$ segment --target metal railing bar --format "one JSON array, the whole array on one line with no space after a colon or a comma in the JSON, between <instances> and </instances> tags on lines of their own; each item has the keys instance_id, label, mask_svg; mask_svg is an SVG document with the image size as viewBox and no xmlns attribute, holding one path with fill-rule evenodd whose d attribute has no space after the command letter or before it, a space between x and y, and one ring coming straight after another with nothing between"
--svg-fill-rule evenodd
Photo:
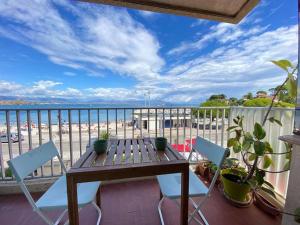
<instances>
[{"instance_id":1,"label":"metal railing bar","mask_svg":"<svg viewBox=\"0 0 300 225\"><path fill-rule=\"evenodd\" d=\"M49 135L49 139L51 142L53 138L52 137L52 121L51 114L51 110L49 110L47 111L48 117L48 129ZM53 159L51 159L51 176L53 176L54 172L53 163Z\"/></svg>"},{"instance_id":2,"label":"metal railing bar","mask_svg":"<svg viewBox=\"0 0 300 225\"><path fill-rule=\"evenodd\" d=\"M98 108L97 113L97 123L98 127L97 125L98 136L98 140L100 137L100 115L99 111L100 111Z\"/></svg>"},{"instance_id":3,"label":"metal railing bar","mask_svg":"<svg viewBox=\"0 0 300 225\"><path fill-rule=\"evenodd\" d=\"M90 145L91 141L91 111L89 108L88 113L88 145Z\"/></svg>"},{"instance_id":4,"label":"metal railing bar","mask_svg":"<svg viewBox=\"0 0 300 225\"><path fill-rule=\"evenodd\" d=\"M68 112L68 121L69 125L68 123L69 127L69 141L70 153L70 157L71 167L73 164L73 147L72 132L72 110L69 109Z\"/></svg>"},{"instance_id":5,"label":"metal railing bar","mask_svg":"<svg viewBox=\"0 0 300 225\"><path fill-rule=\"evenodd\" d=\"M213 118L212 115L212 110L210 110L210 118L209 131L209 140L211 141L212 127Z\"/></svg>"},{"instance_id":6,"label":"metal railing bar","mask_svg":"<svg viewBox=\"0 0 300 225\"><path fill-rule=\"evenodd\" d=\"M218 144L218 135L219 127L218 129L219 123L219 111L217 108L216 119L216 132L215 143Z\"/></svg>"},{"instance_id":7,"label":"metal railing bar","mask_svg":"<svg viewBox=\"0 0 300 225\"><path fill-rule=\"evenodd\" d=\"M79 146L80 156L82 156L82 139L81 136L82 138L81 132L82 134L81 125L81 110L78 110L78 116L79 130Z\"/></svg>"},{"instance_id":8,"label":"metal railing bar","mask_svg":"<svg viewBox=\"0 0 300 225\"><path fill-rule=\"evenodd\" d=\"M221 146L224 147L224 137L225 127L225 123L226 109L223 109L222 114L222 127L221 142Z\"/></svg>"},{"instance_id":9,"label":"metal railing bar","mask_svg":"<svg viewBox=\"0 0 300 225\"><path fill-rule=\"evenodd\" d=\"M17 125L18 141L19 155L21 155L23 153L22 142L21 128L19 127L21 127L20 124L20 110L16 110Z\"/></svg>"},{"instance_id":10,"label":"metal railing bar","mask_svg":"<svg viewBox=\"0 0 300 225\"><path fill-rule=\"evenodd\" d=\"M118 109L115 109L115 126L116 132L115 130L116 137L118 134L118 130L117 123L118 125L117 117Z\"/></svg>"},{"instance_id":11,"label":"metal railing bar","mask_svg":"<svg viewBox=\"0 0 300 225\"><path fill-rule=\"evenodd\" d=\"M176 132L177 132L176 135L176 142L178 148L179 140L179 109L177 109L177 117Z\"/></svg>"},{"instance_id":12,"label":"metal railing bar","mask_svg":"<svg viewBox=\"0 0 300 225\"><path fill-rule=\"evenodd\" d=\"M161 125L163 130L162 133L163 131L163 137L165 137L165 109L163 109L163 120Z\"/></svg>"},{"instance_id":13,"label":"metal railing bar","mask_svg":"<svg viewBox=\"0 0 300 225\"><path fill-rule=\"evenodd\" d=\"M60 150L60 154L63 161L64 159L63 148L62 137L63 139L62 134L62 123L61 118L62 120L61 115L61 110L58 110L58 116L59 132L59 138ZM63 174L63 167L61 164L61 174Z\"/></svg>"},{"instance_id":14,"label":"metal railing bar","mask_svg":"<svg viewBox=\"0 0 300 225\"><path fill-rule=\"evenodd\" d=\"M10 112L8 109L6 112L6 131L8 147L9 155L9 159L12 159L13 158L12 147L11 138L10 123Z\"/></svg>"},{"instance_id":15,"label":"metal railing bar","mask_svg":"<svg viewBox=\"0 0 300 225\"><path fill-rule=\"evenodd\" d=\"M157 120L158 122L157 117L157 109L155 109L155 137L157 137Z\"/></svg>"},{"instance_id":16,"label":"metal railing bar","mask_svg":"<svg viewBox=\"0 0 300 225\"><path fill-rule=\"evenodd\" d=\"M135 125L134 114L134 110L132 107L132 138L134 138L134 133Z\"/></svg>"}]
</instances>

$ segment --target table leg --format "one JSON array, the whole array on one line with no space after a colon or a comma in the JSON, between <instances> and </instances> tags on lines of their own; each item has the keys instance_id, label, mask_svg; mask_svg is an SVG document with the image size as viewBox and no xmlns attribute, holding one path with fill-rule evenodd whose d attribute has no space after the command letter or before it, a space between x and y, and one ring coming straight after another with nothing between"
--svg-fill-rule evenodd
<instances>
[{"instance_id":1,"label":"table leg","mask_svg":"<svg viewBox=\"0 0 300 225\"><path fill-rule=\"evenodd\" d=\"M188 225L188 209L189 191L189 168L187 164L187 167L182 171L181 178L181 216L180 225Z\"/></svg>"},{"instance_id":2,"label":"table leg","mask_svg":"<svg viewBox=\"0 0 300 225\"><path fill-rule=\"evenodd\" d=\"M69 225L77 225L79 224L78 209L77 189L77 184L74 180L72 176L67 176L67 187L68 205Z\"/></svg>"}]
</instances>

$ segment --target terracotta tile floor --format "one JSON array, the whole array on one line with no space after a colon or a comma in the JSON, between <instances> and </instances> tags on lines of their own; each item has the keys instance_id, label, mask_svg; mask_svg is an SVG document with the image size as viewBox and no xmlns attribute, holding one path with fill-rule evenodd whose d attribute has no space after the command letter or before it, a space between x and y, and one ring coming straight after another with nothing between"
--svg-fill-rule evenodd
<instances>
[{"instance_id":1,"label":"terracotta tile floor","mask_svg":"<svg viewBox=\"0 0 300 225\"><path fill-rule=\"evenodd\" d=\"M110 184L102 187L102 211L103 215L100 225L160 225L160 222L157 207L159 199L159 187L156 180L143 180L117 184ZM253 205L248 208L237 208L229 204L219 192L216 188L212 194L211 198L207 201L203 211L210 225L278 225L282 222L280 217L274 218L267 215ZM32 211L31 207L23 195L12 195L0 196L0 225L42 225L46 224ZM179 209L175 203L167 199L163 204L163 213L166 225L174 225L179 224ZM89 206L80 211L80 224L95 224L97 216L96 210ZM56 212L50 212L49 216L54 219L60 213ZM41 194L34 194L34 198L38 199Z\"/></svg>"}]
</instances>

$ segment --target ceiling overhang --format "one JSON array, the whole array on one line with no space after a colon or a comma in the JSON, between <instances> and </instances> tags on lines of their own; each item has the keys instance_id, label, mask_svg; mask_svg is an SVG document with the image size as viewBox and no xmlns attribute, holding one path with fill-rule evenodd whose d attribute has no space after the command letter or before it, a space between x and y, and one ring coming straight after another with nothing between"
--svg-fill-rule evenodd
<instances>
[{"instance_id":1,"label":"ceiling overhang","mask_svg":"<svg viewBox=\"0 0 300 225\"><path fill-rule=\"evenodd\" d=\"M261 0L81 0L81 1L97 3L112 5L117 6L121 6L135 9L151 11L156 12L173 14L187 16L198 18L223 22L233 23L237 23L241 21Z\"/></svg>"}]
</instances>

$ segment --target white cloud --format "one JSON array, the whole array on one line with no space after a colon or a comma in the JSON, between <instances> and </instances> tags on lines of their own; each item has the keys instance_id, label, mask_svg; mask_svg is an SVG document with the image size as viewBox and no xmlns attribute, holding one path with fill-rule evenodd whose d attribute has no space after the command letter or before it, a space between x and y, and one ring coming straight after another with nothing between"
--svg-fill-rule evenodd
<instances>
[{"instance_id":1,"label":"white cloud","mask_svg":"<svg viewBox=\"0 0 300 225\"><path fill-rule=\"evenodd\" d=\"M188 52L188 53L201 50L208 46L212 42L214 41L222 44L238 40L252 36L257 35L261 33L267 29L267 27L263 27L256 25L251 27L247 26L247 21L245 20L237 25L233 24L221 23L210 27L208 32L201 36L200 36L198 40L190 42L182 42L179 46L172 49L167 53L170 55L176 55Z\"/></svg>"},{"instance_id":2,"label":"white cloud","mask_svg":"<svg viewBox=\"0 0 300 225\"><path fill-rule=\"evenodd\" d=\"M202 19L198 19L190 25L192 26L190 27L195 27L207 25L209 22L209 20Z\"/></svg>"},{"instance_id":3,"label":"white cloud","mask_svg":"<svg viewBox=\"0 0 300 225\"><path fill-rule=\"evenodd\" d=\"M64 75L71 77L77 76L76 75L76 73L68 71L64 72Z\"/></svg>"},{"instance_id":4,"label":"white cloud","mask_svg":"<svg viewBox=\"0 0 300 225\"><path fill-rule=\"evenodd\" d=\"M139 10L138 9L138 13L142 16L146 18L152 17L159 14L156 13L151 11Z\"/></svg>"},{"instance_id":5,"label":"white cloud","mask_svg":"<svg viewBox=\"0 0 300 225\"><path fill-rule=\"evenodd\" d=\"M109 70L122 75L134 76L139 80L141 72L147 77L153 78L157 77L161 68L164 64L164 60L160 57L158 53L160 46L156 39L143 25L132 19L126 10L117 9L112 7L90 6L90 3L72 3L62 0L52 1L30 1L25 4L20 0L18 1L5 1L0 3L0 18L5 22L0 25L0 35L14 40L31 47L42 53L47 55L52 62L58 64L76 69L81 69L86 71L90 74L101 74L101 70ZM65 10L72 14L72 24L65 19L63 13L58 10L57 6L63 6Z\"/></svg>"},{"instance_id":6,"label":"white cloud","mask_svg":"<svg viewBox=\"0 0 300 225\"><path fill-rule=\"evenodd\" d=\"M243 94L248 91L259 89L268 89L277 85L285 79L283 73L270 63L270 60L286 58L297 62L297 25L276 28L258 25L260 22L256 15L243 21L238 25L234 25L222 23L209 27L204 35L191 37L168 52L167 57L172 57L172 65L165 65L165 60L159 54L160 44L155 36L139 22L135 21L126 10L83 3L75 3L69 4L64 0L52 1L30 1L25 4L15 1L0 2L0 18L9 25L0 26L0 35L6 37L33 48L49 57L52 62L77 70L84 70L87 74L95 76L102 76L102 70L111 70L113 75L131 76L136 83L130 87L110 88L101 87L78 89L71 87L66 87L61 82L42 80L27 85L4 81L0 81L0 95L64 97L93 98L127 100L144 99L145 92L150 91L151 99L158 99L175 102L185 102L202 100L212 93L223 92L229 96ZM68 22L61 11L56 10L58 6L72 14L72 23ZM193 26L207 24L202 20L198 20ZM78 74L66 71L63 75L72 76ZM146 16L150 16L154 13L139 11Z\"/></svg>"}]
</instances>

